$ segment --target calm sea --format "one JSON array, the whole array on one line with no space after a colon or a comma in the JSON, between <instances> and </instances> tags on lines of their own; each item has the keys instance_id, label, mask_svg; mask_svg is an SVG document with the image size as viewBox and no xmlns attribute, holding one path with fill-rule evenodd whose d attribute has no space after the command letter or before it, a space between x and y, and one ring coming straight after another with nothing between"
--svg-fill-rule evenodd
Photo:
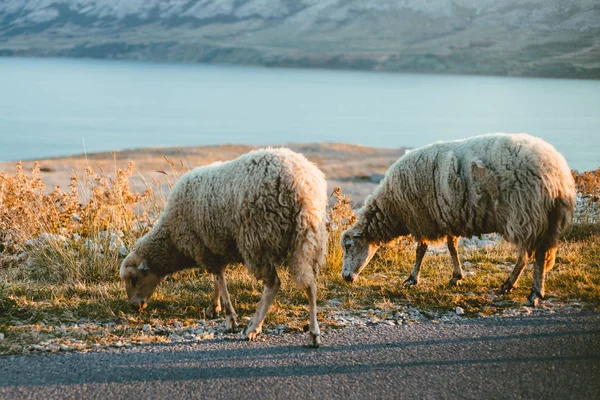
<instances>
[{"instance_id":1,"label":"calm sea","mask_svg":"<svg viewBox=\"0 0 600 400\"><path fill-rule=\"evenodd\" d=\"M572 169L587 170L600 167L600 81L561 80L464 76L452 76L264 68L64 59L34 59L0 58L0 160L16 160L66 155L84 152L92 152L154 146L180 146L234 143L257 144L283 144L293 142L345 142L382 147L421 146L434 141L456 139L489 132L527 132L544 138L564 154Z\"/></svg>"}]
</instances>

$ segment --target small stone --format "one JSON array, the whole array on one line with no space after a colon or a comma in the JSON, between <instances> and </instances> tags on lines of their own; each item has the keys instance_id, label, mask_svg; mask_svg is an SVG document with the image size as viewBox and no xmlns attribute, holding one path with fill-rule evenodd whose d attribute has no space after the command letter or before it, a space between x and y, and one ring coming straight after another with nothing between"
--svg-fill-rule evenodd
<instances>
[{"instance_id":1,"label":"small stone","mask_svg":"<svg viewBox=\"0 0 600 400\"><path fill-rule=\"evenodd\" d=\"M331 306L338 306L343 302L339 299L335 298L330 300L329 299L328 304Z\"/></svg>"},{"instance_id":2,"label":"small stone","mask_svg":"<svg viewBox=\"0 0 600 400\"><path fill-rule=\"evenodd\" d=\"M56 345L48 345L47 347L47 351L56 352L58 352L60 349L60 347Z\"/></svg>"},{"instance_id":3,"label":"small stone","mask_svg":"<svg viewBox=\"0 0 600 400\"><path fill-rule=\"evenodd\" d=\"M464 309L460 307L456 307L455 313L458 315L464 315L465 313Z\"/></svg>"},{"instance_id":4,"label":"small stone","mask_svg":"<svg viewBox=\"0 0 600 400\"><path fill-rule=\"evenodd\" d=\"M3 341L5 337L4 333L0 333L0 341Z\"/></svg>"},{"instance_id":5,"label":"small stone","mask_svg":"<svg viewBox=\"0 0 600 400\"><path fill-rule=\"evenodd\" d=\"M181 342L183 339L184 338L178 335L171 335L170 338L173 342Z\"/></svg>"},{"instance_id":6,"label":"small stone","mask_svg":"<svg viewBox=\"0 0 600 400\"><path fill-rule=\"evenodd\" d=\"M60 345L60 350L63 351L68 352L66 351L71 351L71 348L68 346L64 344Z\"/></svg>"},{"instance_id":7,"label":"small stone","mask_svg":"<svg viewBox=\"0 0 600 400\"><path fill-rule=\"evenodd\" d=\"M145 332L147 332L151 330L151 326L149 324L145 324L142 329Z\"/></svg>"},{"instance_id":8,"label":"small stone","mask_svg":"<svg viewBox=\"0 0 600 400\"><path fill-rule=\"evenodd\" d=\"M119 251L119 255L124 257L128 255L129 252L125 246L121 245L119 248L118 253Z\"/></svg>"},{"instance_id":9,"label":"small stone","mask_svg":"<svg viewBox=\"0 0 600 400\"><path fill-rule=\"evenodd\" d=\"M173 327L177 329L181 329L183 326L183 325L180 321L177 321L173 322Z\"/></svg>"}]
</instances>

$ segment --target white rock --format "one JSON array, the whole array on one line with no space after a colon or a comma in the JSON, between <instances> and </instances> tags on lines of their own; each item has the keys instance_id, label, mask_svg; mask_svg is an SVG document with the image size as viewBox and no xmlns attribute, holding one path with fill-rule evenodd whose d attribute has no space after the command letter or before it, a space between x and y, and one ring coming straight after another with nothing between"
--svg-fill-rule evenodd
<instances>
[{"instance_id":1,"label":"white rock","mask_svg":"<svg viewBox=\"0 0 600 400\"><path fill-rule=\"evenodd\" d=\"M51 241L65 242L68 240L65 236L56 234L43 233L39 235L39 240L43 242L53 242Z\"/></svg>"},{"instance_id":2,"label":"white rock","mask_svg":"<svg viewBox=\"0 0 600 400\"><path fill-rule=\"evenodd\" d=\"M84 243L84 247L85 247L91 251L96 252L102 252L103 250L103 248L101 244L95 242L91 239L87 239Z\"/></svg>"},{"instance_id":3,"label":"white rock","mask_svg":"<svg viewBox=\"0 0 600 400\"><path fill-rule=\"evenodd\" d=\"M150 331L151 327L149 324L145 324L142 329L145 333L146 332Z\"/></svg>"},{"instance_id":4,"label":"white rock","mask_svg":"<svg viewBox=\"0 0 600 400\"><path fill-rule=\"evenodd\" d=\"M118 251L120 256L125 257L127 256L129 252L125 246L121 245Z\"/></svg>"},{"instance_id":5,"label":"white rock","mask_svg":"<svg viewBox=\"0 0 600 400\"><path fill-rule=\"evenodd\" d=\"M458 315L464 315L465 313L464 309L460 307L457 306L455 312Z\"/></svg>"},{"instance_id":6,"label":"white rock","mask_svg":"<svg viewBox=\"0 0 600 400\"><path fill-rule=\"evenodd\" d=\"M36 239L29 239L24 242L24 245L28 247L34 247L38 245L39 243L40 242Z\"/></svg>"},{"instance_id":7,"label":"white rock","mask_svg":"<svg viewBox=\"0 0 600 400\"><path fill-rule=\"evenodd\" d=\"M0 333L0 341L3 341L5 337L4 333Z\"/></svg>"}]
</instances>

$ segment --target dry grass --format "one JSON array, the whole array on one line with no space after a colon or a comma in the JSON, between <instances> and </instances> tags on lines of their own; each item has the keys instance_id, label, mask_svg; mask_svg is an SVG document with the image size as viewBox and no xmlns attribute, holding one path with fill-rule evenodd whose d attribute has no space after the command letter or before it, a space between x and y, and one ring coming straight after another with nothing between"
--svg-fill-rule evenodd
<instances>
[{"instance_id":1,"label":"dry grass","mask_svg":"<svg viewBox=\"0 0 600 400\"><path fill-rule=\"evenodd\" d=\"M16 353L25 351L29 345L65 334L63 326L81 325L77 333L83 347L98 344L104 345L128 338L133 342L158 342L161 337L144 335L140 328L145 324L168 324L175 320L189 325L202 318L212 292L212 279L199 271L190 270L168 278L157 290L145 312L135 313L126 302L124 290L118 279L118 264L135 239L148 230L164 205L165 191L186 168L185 162L175 162L165 157L159 178L147 183L140 189L131 188L132 164L124 169L115 168L113 173L95 172L88 168L82 176L74 174L67 190L48 189L40 177L38 166L26 174L18 163L14 174L0 174L0 330L6 337L0 344L0 353ZM338 189L333 191L334 204L329 211L329 232L327 264L321 273L319 284L320 319L325 330L337 326L328 314L337 309L387 309L409 304L430 312L461 307L470 315L496 313L511 307L519 307L528 293L531 282L530 267L526 270L518 288L508 296L497 296L495 291L506 278L515 260L513 249L505 242L492 249L460 249L467 276L459 288L446 287L452 271L448 254L429 254L425 260L420 285L406 290L400 284L409 275L414 257L414 248L410 238L398 239L381 249L356 283L348 286L340 277L342 251L338 244L341 232L354 221L355 215L350 202ZM600 230L596 214L600 175L599 171L576 176L578 188L589 201L580 212L578 222L564 237L558 252L557 265L548 276L548 296L559 302L579 302L590 308L600 307ZM295 288L287 274L283 271L281 291L266 321L267 325L284 324L291 330L299 329L308 319L307 303L304 292ZM227 275L234 305L242 321L253 313L262 291L261 285L239 265L229 268Z\"/></svg>"}]
</instances>

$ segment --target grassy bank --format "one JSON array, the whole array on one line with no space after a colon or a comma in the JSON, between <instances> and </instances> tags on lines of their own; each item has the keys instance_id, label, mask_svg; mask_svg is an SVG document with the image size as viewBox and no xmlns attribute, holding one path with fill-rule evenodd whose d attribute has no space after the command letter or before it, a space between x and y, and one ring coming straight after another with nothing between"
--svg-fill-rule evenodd
<instances>
[{"instance_id":1,"label":"grassy bank","mask_svg":"<svg viewBox=\"0 0 600 400\"><path fill-rule=\"evenodd\" d=\"M160 342L168 340L167 336L156 334L156 326L194 326L202 319L212 293L212 278L200 271L190 270L168 278L159 286L146 311L139 313L131 309L126 301L124 289L118 278L118 265L137 238L147 232L160 213L165 201L165 191L186 168L185 164L166 159L160 180L144 181L143 187L131 187L131 176L135 174L134 166L121 170L95 172L88 168L83 175L73 175L70 186L66 190L46 188L37 168L26 172L18 164L14 173L0 175L0 331L5 337L0 342L0 353L20 353L39 349L52 342L55 350L83 350L100 346ZM508 275L516 259L512 247L502 240L484 248L459 248L466 276L462 285L456 288L447 287L452 270L448 254L442 250L432 250L425 260L420 285L404 290L400 285L410 272L414 258L414 248L410 239L397 240L381 249L356 283L348 285L340 278L342 251L338 244L340 232L355 218L351 203L340 191L334 191L335 204L330 210L328 260L319 280L319 318L324 330L340 326L333 313L339 310L377 310L379 315L392 314L410 305L429 315L462 308L468 316L499 314L520 307L531 287L531 268L526 269L518 288L508 295L498 296L495 292ZM580 308L597 309L600 305L600 225L597 218L597 197L600 192L600 170L575 176L583 199L577 211L577 224L565 234L559 248L556 267L548 274L546 309L568 304ZM296 289L284 271L282 288L266 321L266 327L283 326L284 331L298 331L307 321L308 311L304 292ZM263 288L238 264L227 271L230 292L242 326L253 313Z\"/></svg>"}]
</instances>

